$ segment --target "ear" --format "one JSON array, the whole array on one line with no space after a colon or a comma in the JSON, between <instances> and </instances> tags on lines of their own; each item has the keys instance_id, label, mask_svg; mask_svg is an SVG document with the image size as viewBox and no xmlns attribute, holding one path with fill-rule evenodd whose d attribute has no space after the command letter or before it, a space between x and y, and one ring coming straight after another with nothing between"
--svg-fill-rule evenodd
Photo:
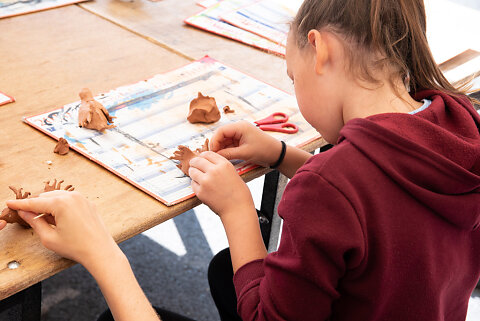
<instances>
[{"instance_id":1,"label":"ear","mask_svg":"<svg viewBox=\"0 0 480 321\"><path fill-rule=\"evenodd\" d=\"M324 67L326 63L329 58L328 46L326 42L326 38L322 37L322 33L319 31L314 29L309 31L308 36L308 42L310 46L314 49L315 55L315 71L318 75L322 75L324 72Z\"/></svg>"}]
</instances>

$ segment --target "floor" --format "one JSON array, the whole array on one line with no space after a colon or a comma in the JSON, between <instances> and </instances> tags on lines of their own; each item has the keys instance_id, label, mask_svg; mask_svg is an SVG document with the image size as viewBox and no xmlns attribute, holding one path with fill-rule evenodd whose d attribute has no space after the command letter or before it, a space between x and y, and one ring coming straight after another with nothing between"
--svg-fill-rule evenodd
<instances>
[{"instance_id":1,"label":"floor","mask_svg":"<svg viewBox=\"0 0 480 321\"><path fill-rule=\"evenodd\" d=\"M121 244L122 249L128 257L140 284L153 304L169 309L198 320L215 321L219 320L213 302L210 297L206 273L208 264L213 255L227 246L227 240L219 219L203 205L156 227ZM70 320L75 321L94 320L106 308L106 304L95 282L82 266L77 265L50 278L43 282L42 321ZM426 5L439 8L443 8L432 24L441 27L443 18L467 8L469 13L480 16L480 0L425 0ZM471 297L466 321L480 320L480 291L476 290ZM262 178L249 183L258 209L263 183ZM461 48L466 41L473 42L463 34L455 40L460 42L453 47ZM445 40L432 38L431 46L438 46ZM449 54L444 52L438 54L438 61ZM0 320L7 320L5 313L0 315ZM453 5L455 10L445 10ZM480 20L472 21L474 27ZM479 35L474 30L473 35ZM478 40L475 45L480 45Z\"/></svg>"}]
</instances>

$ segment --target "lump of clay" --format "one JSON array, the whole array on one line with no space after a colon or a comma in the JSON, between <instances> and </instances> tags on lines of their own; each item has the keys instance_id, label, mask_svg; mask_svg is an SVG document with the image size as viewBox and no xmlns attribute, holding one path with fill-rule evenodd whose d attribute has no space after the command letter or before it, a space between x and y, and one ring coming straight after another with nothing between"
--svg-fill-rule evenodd
<instances>
[{"instance_id":1,"label":"lump of clay","mask_svg":"<svg viewBox=\"0 0 480 321\"><path fill-rule=\"evenodd\" d=\"M231 113L235 113L235 110L231 109L229 106L225 106L223 109L224 113L226 114Z\"/></svg>"},{"instance_id":2,"label":"lump of clay","mask_svg":"<svg viewBox=\"0 0 480 321\"><path fill-rule=\"evenodd\" d=\"M213 123L218 121L221 116L216 103L215 98L207 96L203 96L199 91L197 98L191 101L190 106L189 113L186 119L191 123Z\"/></svg>"},{"instance_id":3,"label":"lump of clay","mask_svg":"<svg viewBox=\"0 0 480 321\"><path fill-rule=\"evenodd\" d=\"M100 131L116 127L113 123L113 119L116 117L110 117L108 110L100 103L93 99L92 92L88 88L84 88L79 94L81 99L81 103L78 114L78 118L79 126Z\"/></svg>"},{"instance_id":4,"label":"lump of clay","mask_svg":"<svg viewBox=\"0 0 480 321\"><path fill-rule=\"evenodd\" d=\"M7 208L3 209L2 213L0 215L0 220L4 220L8 223L17 223L24 227L28 228L30 227L18 214L18 212L7 207ZM45 185L43 190L30 197L38 197L38 195L42 193L61 189L61 185L64 181L62 180L57 183L56 178L50 186L50 181L45 182ZM8 187L15 193L16 199L23 199L28 198L31 194L30 192L26 192L22 194L22 188L18 189L12 186ZM73 185L68 185L63 189L69 191L73 191L74 189Z\"/></svg>"},{"instance_id":5,"label":"lump of clay","mask_svg":"<svg viewBox=\"0 0 480 321\"><path fill-rule=\"evenodd\" d=\"M69 151L69 145L67 141L67 140L62 137L61 137L55 147L54 152L60 155L66 155Z\"/></svg>"},{"instance_id":6,"label":"lump of clay","mask_svg":"<svg viewBox=\"0 0 480 321\"><path fill-rule=\"evenodd\" d=\"M188 147L181 145L177 146L178 150L174 152L174 156L170 157L170 159L178 160L181 162L177 166L184 174L188 176L188 171L190 166L189 163L191 159L199 155L201 152L208 151L209 140L207 138L205 142L202 147L203 148L199 148L194 151L190 150Z\"/></svg>"}]
</instances>

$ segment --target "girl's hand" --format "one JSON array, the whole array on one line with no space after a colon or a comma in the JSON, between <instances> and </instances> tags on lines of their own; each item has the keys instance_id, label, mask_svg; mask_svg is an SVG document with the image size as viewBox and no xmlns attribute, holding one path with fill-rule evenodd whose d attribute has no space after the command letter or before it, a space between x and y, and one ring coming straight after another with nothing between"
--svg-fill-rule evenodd
<instances>
[{"instance_id":1,"label":"girl's hand","mask_svg":"<svg viewBox=\"0 0 480 321\"><path fill-rule=\"evenodd\" d=\"M189 175L192 180L192 187L198 198L208 206L218 215L222 218L232 213L254 208L253 200L248 188L236 171L233 165L226 159L220 155L210 151L201 153L199 156L190 160L190 164Z\"/></svg>"},{"instance_id":2,"label":"girl's hand","mask_svg":"<svg viewBox=\"0 0 480 321\"><path fill-rule=\"evenodd\" d=\"M269 135L250 123L245 121L235 123L226 125L219 128L210 140L210 150L217 153L229 160L234 159L240 159L260 165L264 167L268 167L276 162L281 152L282 147L281 142Z\"/></svg>"},{"instance_id":3,"label":"girl's hand","mask_svg":"<svg viewBox=\"0 0 480 321\"><path fill-rule=\"evenodd\" d=\"M3 220L0 220L0 230L2 230L7 224L7 222Z\"/></svg>"},{"instance_id":4,"label":"girl's hand","mask_svg":"<svg viewBox=\"0 0 480 321\"><path fill-rule=\"evenodd\" d=\"M43 245L49 249L54 251L60 255L78 262L89 269L102 264L113 254L120 250L96 212L95 205L77 192L71 192L59 190L40 194L40 197L7 201L7 207L18 211L20 216L37 232ZM37 214L49 213L51 216L33 219ZM56 226L51 226L47 221L53 222L52 215Z\"/></svg>"}]
</instances>

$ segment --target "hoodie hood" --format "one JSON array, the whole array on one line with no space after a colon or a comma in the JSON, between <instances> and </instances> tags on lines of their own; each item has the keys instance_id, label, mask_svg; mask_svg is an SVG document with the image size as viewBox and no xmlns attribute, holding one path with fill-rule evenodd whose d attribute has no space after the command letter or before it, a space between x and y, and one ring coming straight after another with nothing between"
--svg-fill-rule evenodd
<instances>
[{"instance_id":1,"label":"hoodie hood","mask_svg":"<svg viewBox=\"0 0 480 321\"><path fill-rule=\"evenodd\" d=\"M476 229L480 222L480 116L465 97L453 97L438 91L428 90L417 93L415 100L428 99L433 101L428 108L413 115L397 113L380 114L361 119L353 119L344 126L340 133L339 143L345 140L349 142L364 154L398 184L411 194L414 198L451 223L463 229Z\"/></svg>"}]
</instances>

